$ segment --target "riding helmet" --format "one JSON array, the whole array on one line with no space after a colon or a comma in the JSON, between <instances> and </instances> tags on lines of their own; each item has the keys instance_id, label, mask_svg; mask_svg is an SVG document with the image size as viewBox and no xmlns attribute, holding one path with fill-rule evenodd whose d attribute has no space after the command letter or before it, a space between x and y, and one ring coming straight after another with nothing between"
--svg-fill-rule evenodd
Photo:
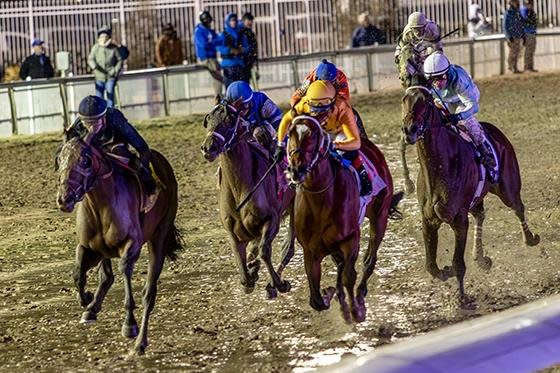
<instances>
[{"instance_id":1,"label":"riding helmet","mask_svg":"<svg viewBox=\"0 0 560 373\"><path fill-rule=\"evenodd\" d=\"M425 15L421 12L414 12L409 16L408 21L408 23L409 27L414 28L422 28L427 24L427 20Z\"/></svg>"},{"instance_id":2,"label":"riding helmet","mask_svg":"<svg viewBox=\"0 0 560 373\"><path fill-rule=\"evenodd\" d=\"M107 104L105 100L97 96L89 95L84 98L80 103L78 111L80 119L85 120L94 120L99 118L106 114L107 110Z\"/></svg>"},{"instance_id":3,"label":"riding helmet","mask_svg":"<svg viewBox=\"0 0 560 373\"><path fill-rule=\"evenodd\" d=\"M332 63L325 59L323 59L319 64L316 69L316 76L318 80L322 80L330 82L333 82L336 78L338 70L337 69L336 65Z\"/></svg>"},{"instance_id":4,"label":"riding helmet","mask_svg":"<svg viewBox=\"0 0 560 373\"><path fill-rule=\"evenodd\" d=\"M431 79L433 77L442 75L448 72L450 67L450 63L448 59L444 54L440 52L436 52L427 57L424 63L424 74L427 79Z\"/></svg>"},{"instance_id":5,"label":"riding helmet","mask_svg":"<svg viewBox=\"0 0 560 373\"><path fill-rule=\"evenodd\" d=\"M230 102L234 102L238 100L238 99L242 99L242 103L247 103L251 101L253 96L253 90L247 82L243 81L235 81L228 86L226 93L226 99Z\"/></svg>"}]
</instances>

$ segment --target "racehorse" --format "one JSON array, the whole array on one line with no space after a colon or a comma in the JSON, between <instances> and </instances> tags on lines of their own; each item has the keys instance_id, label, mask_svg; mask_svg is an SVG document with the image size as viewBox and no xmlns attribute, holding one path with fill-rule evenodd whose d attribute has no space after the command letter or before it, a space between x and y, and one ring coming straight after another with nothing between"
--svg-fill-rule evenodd
<instances>
[{"instance_id":1,"label":"racehorse","mask_svg":"<svg viewBox=\"0 0 560 373\"><path fill-rule=\"evenodd\" d=\"M452 130L435 104L429 89L423 86L412 86L407 89L402 101L403 122L402 126L403 136L408 144L416 144L420 167L417 183L417 195L422 215L422 222L424 241L426 252L426 269L434 277L444 281L451 277L457 277L459 285L459 297L465 301L464 278L466 270L464 256L468 227L468 212L475 217L474 244L474 257L477 264L484 270L489 270L492 265L491 259L484 255L482 240L482 226L485 216L483 201L485 196L489 192L498 196L505 205L513 210L521 223L525 244L532 247L539 243L540 238L531 232L525 219L525 208L520 195L521 187L521 179L517 160L513 146L502 132L490 123L481 123L496 151L500 167L499 180L494 184L489 183L487 178L482 190L476 198L480 167L475 159L472 146ZM438 231L442 223L450 225L455 235L455 249L451 267L438 268L437 261Z\"/></svg>"},{"instance_id":2,"label":"racehorse","mask_svg":"<svg viewBox=\"0 0 560 373\"><path fill-rule=\"evenodd\" d=\"M364 271L355 296L354 286L356 279L355 263L359 254L360 230L360 206L359 185L353 172L342 165L329 155L331 139L315 118L308 116L297 116L288 129L288 151L289 163L287 175L290 182L297 187L294 207L296 236L304 251L304 261L310 289L310 305L316 310L321 311L329 308L332 297L336 291L345 321L362 322L366 317L365 298L367 291L367 282L373 271L377 260L377 252L385 233L389 213L394 204L392 178L382 153L368 139L362 139L361 151L375 166L387 186L368 203L366 214L370 223L368 248L364 258ZM337 266L337 288L329 287L321 292L320 285L322 259L331 254ZM350 299L350 310L346 301L344 287Z\"/></svg>"},{"instance_id":3,"label":"racehorse","mask_svg":"<svg viewBox=\"0 0 560 373\"><path fill-rule=\"evenodd\" d=\"M276 172L270 173L252 196L247 204L238 211L237 207L264 175L271 164L267 150L255 141L241 116L234 106L222 101L217 96L216 105L203 121L208 133L201 147L204 157L212 163L218 156L220 161L219 178L219 201L221 222L229 234L229 240L238 264L242 284L247 294L253 291L257 280L260 262L259 255L267 267L271 281L266 288L269 297L274 298L277 290L283 293L290 290L290 282L281 279L282 272L294 254L293 218L290 218L289 238L285 243L281 263L276 271L272 263L272 243L278 232L284 212L291 210L294 192L289 189L283 191L279 190Z\"/></svg>"},{"instance_id":4,"label":"racehorse","mask_svg":"<svg viewBox=\"0 0 560 373\"><path fill-rule=\"evenodd\" d=\"M155 304L158 279L163 267L164 258L175 259L178 251L182 248L181 237L175 225L177 206L177 183L171 166L159 152L152 151L152 164L162 186L159 196L153 208L145 214L141 213L142 190L137 179L112 160L98 148L76 137L64 143L57 158L60 175L57 202L62 212L72 212L77 204L77 225L78 243L73 277L78 290L80 303L85 309L80 322L86 323L95 322L105 296L114 281L111 258L120 257L120 269L124 276L126 316L122 328L123 337L137 338L132 353L143 354L148 344L148 321ZM134 316L135 303L132 292L132 276L134 267L144 243L148 243L149 257L148 273L143 294L143 315L140 331ZM94 295L85 289L87 271L98 264L99 285Z\"/></svg>"}]
</instances>

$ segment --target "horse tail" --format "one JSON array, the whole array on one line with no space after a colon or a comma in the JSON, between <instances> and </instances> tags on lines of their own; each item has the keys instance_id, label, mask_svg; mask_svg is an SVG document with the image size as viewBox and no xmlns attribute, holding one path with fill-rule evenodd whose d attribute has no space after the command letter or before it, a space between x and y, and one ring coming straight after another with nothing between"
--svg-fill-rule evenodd
<instances>
[{"instance_id":1,"label":"horse tail","mask_svg":"<svg viewBox=\"0 0 560 373\"><path fill-rule=\"evenodd\" d=\"M389 212L389 218L392 220L400 220L404 217L403 216L402 212L398 210L398 205L402 199L404 195L404 191L400 191L393 195Z\"/></svg>"},{"instance_id":2,"label":"horse tail","mask_svg":"<svg viewBox=\"0 0 560 373\"><path fill-rule=\"evenodd\" d=\"M185 244L182 232L176 227L174 223L170 226L164 244L166 250L165 254L169 260L173 261L178 258L178 252L184 249Z\"/></svg>"}]
</instances>

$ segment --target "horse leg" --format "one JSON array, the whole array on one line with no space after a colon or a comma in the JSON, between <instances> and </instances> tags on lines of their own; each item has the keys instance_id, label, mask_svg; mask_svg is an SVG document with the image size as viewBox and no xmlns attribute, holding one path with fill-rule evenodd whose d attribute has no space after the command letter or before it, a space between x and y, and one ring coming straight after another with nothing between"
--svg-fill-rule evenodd
<instances>
[{"instance_id":1,"label":"horse leg","mask_svg":"<svg viewBox=\"0 0 560 373\"><path fill-rule=\"evenodd\" d=\"M88 305L85 311L82 316L81 322L86 323L93 322L97 319L96 315L101 311L101 306L106 295L108 291L114 282L114 278L112 269L111 260L106 258L101 261L98 268L98 275L99 283L92 302Z\"/></svg>"},{"instance_id":2,"label":"horse leg","mask_svg":"<svg viewBox=\"0 0 560 373\"><path fill-rule=\"evenodd\" d=\"M345 263L343 257L338 253L333 253L332 256L335 263L337 267L337 277L336 294L340 304L342 314L344 318L347 323L351 323L352 320L348 304L346 301L346 297L344 292L343 279L343 274Z\"/></svg>"},{"instance_id":3,"label":"horse leg","mask_svg":"<svg viewBox=\"0 0 560 373\"><path fill-rule=\"evenodd\" d=\"M357 276L355 268L355 264L357 260L359 252L359 234L355 237L354 237L341 244L341 248L344 258L344 267L342 275L343 283L350 301L350 310L355 322L361 322L365 320L366 312L365 305L361 305L357 302L354 291L354 288Z\"/></svg>"},{"instance_id":4,"label":"horse leg","mask_svg":"<svg viewBox=\"0 0 560 373\"><path fill-rule=\"evenodd\" d=\"M489 257L484 255L483 244L482 240L483 230L483 224L485 217L485 212L483 202L482 200L478 205L474 206L473 210L471 211L475 219L474 239L473 250L473 256L475 261L479 267L485 271L489 271L492 266L492 261Z\"/></svg>"},{"instance_id":5,"label":"horse leg","mask_svg":"<svg viewBox=\"0 0 560 373\"><path fill-rule=\"evenodd\" d=\"M468 218L468 213L465 211L459 213L455 218L452 225L452 228L455 234L455 248L452 262L453 262L453 273L457 278L459 286L459 294L461 301L465 301L464 282L464 278L466 270L466 267L464 259L464 255L466 244L469 223Z\"/></svg>"},{"instance_id":6,"label":"horse leg","mask_svg":"<svg viewBox=\"0 0 560 373\"><path fill-rule=\"evenodd\" d=\"M363 272L360 283L357 290L358 290L357 299L358 303L361 307L365 307L365 298L368 292L367 285L368 281L374 270L377 260L377 252L384 236L386 230L388 213L389 209L387 208L383 210L383 205L369 218L370 227L369 228L369 235L368 248L363 260Z\"/></svg>"},{"instance_id":7,"label":"horse leg","mask_svg":"<svg viewBox=\"0 0 560 373\"><path fill-rule=\"evenodd\" d=\"M87 307L93 300L93 293L85 291L85 288L87 280L87 271L97 265L102 258L100 254L84 246L79 244L76 249L76 256L75 265L73 271L73 279L78 291L78 299L82 307Z\"/></svg>"},{"instance_id":8,"label":"horse leg","mask_svg":"<svg viewBox=\"0 0 560 373\"><path fill-rule=\"evenodd\" d=\"M290 284L286 280L282 281L280 277L275 270L272 261L272 241L278 232L279 226L279 222L273 218L272 218L262 226L262 236L260 246L260 257L265 263L269 273L271 281L267 286L267 291L270 298L274 298L276 294L272 289L276 289L282 293L284 293L290 290Z\"/></svg>"},{"instance_id":9,"label":"horse leg","mask_svg":"<svg viewBox=\"0 0 560 373\"><path fill-rule=\"evenodd\" d=\"M134 314L134 310L136 307L133 296L132 287L132 277L134 266L140 254L141 246L131 239L125 244L121 260L120 267L121 272L124 278L125 299L124 303L126 311L125 321L122 326L121 332L124 337L131 338L135 338L138 334L138 326Z\"/></svg>"},{"instance_id":10,"label":"horse leg","mask_svg":"<svg viewBox=\"0 0 560 373\"><path fill-rule=\"evenodd\" d=\"M288 234L288 237L283 246L282 259L280 264L277 270L278 275L281 276L284 269L288 265L292 258L294 254L295 240L296 236L295 235L295 227L294 210L293 207L290 211Z\"/></svg>"},{"instance_id":11,"label":"horse leg","mask_svg":"<svg viewBox=\"0 0 560 373\"><path fill-rule=\"evenodd\" d=\"M321 294L320 288L321 274L321 262L322 258L315 255L315 252L311 252L304 248L304 263L310 289L310 304L312 308L318 311L322 311L328 309L330 305L330 301L334 292L334 288L330 288L326 291L325 298Z\"/></svg>"},{"instance_id":12,"label":"horse leg","mask_svg":"<svg viewBox=\"0 0 560 373\"><path fill-rule=\"evenodd\" d=\"M440 270L437 264L438 235L438 231L442 222L438 220L433 220L429 221L427 218L423 217L423 235L426 253L426 270L435 278L437 278L442 281L446 281L452 275L450 267L446 267L442 270Z\"/></svg>"},{"instance_id":13,"label":"horse leg","mask_svg":"<svg viewBox=\"0 0 560 373\"><path fill-rule=\"evenodd\" d=\"M407 145L405 141L403 136L401 136L400 145L400 151L401 161L403 169L403 175L405 183L405 190L407 195L413 194L415 190L415 186L413 181L411 180L409 171L406 158L406 149Z\"/></svg>"},{"instance_id":14,"label":"horse leg","mask_svg":"<svg viewBox=\"0 0 560 373\"><path fill-rule=\"evenodd\" d=\"M157 282L163 267L165 257L164 254L165 249L164 244L165 240L165 236L161 237L159 235L162 231L168 234L167 230L160 230L158 235L148 242L149 254L149 262L148 273L143 292L143 315L139 334L134 346L133 354L143 354L148 344L148 325L150 315L155 305L157 290Z\"/></svg>"},{"instance_id":15,"label":"horse leg","mask_svg":"<svg viewBox=\"0 0 560 373\"><path fill-rule=\"evenodd\" d=\"M243 287L246 294L250 293L254 290L255 284L258 278L258 271L250 275L247 264L247 257L246 250L248 243L239 241L231 232L230 234L230 242L236 261L238 265L238 269L240 274L240 282Z\"/></svg>"}]
</instances>

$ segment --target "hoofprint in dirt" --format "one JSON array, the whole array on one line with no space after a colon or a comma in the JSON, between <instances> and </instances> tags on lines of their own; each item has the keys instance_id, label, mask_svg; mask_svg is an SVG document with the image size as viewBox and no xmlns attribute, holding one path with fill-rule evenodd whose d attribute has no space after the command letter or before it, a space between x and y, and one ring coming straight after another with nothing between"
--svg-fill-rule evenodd
<instances>
[{"instance_id":1,"label":"hoofprint in dirt","mask_svg":"<svg viewBox=\"0 0 560 373\"><path fill-rule=\"evenodd\" d=\"M187 248L177 262L165 265L160 282L157 305L152 318L151 346L144 357L126 361L126 353L132 344L119 333L124 314L122 281L119 273L96 323L88 326L79 324L81 312L71 278L75 244L74 217L58 212L55 205L57 176L53 169L52 155L59 139L55 136L10 139L0 142L0 371L58 371L127 370L138 368L149 370L276 372L301 371L372 350L377 346L470 318L494 312L558 292L560 288L560 193L560 167L557 162L560 113L557 97L560 75L537 75L530 78L505 78L480 82L482 94L482 111L478 118L498 124L516 148L522 172L523 191L529 222L542 239L539 247L529 249L523 243L516 218L494 196L488 199L483 243L495 265L488 274L478 270L471 258L472 228L468 240L466 291L475 298L477 308L473 311L461 311L454 302L456 285L453 279L443 283L431 280L425 270L420 218L415 195L402 201L404 220L391 223L379 253L379 259L367 300L368 315L365 323L354 326L344 324L336 306L324 313L314 312L308 304L308 291L300 247L284 275L292 282L292 291L272 301L267 301L263 291L245 295L239 284L236 266L217 213L215 166L206 163L198 150L204 136L201 116L155 120L140 128L153 147L166 155L175 169L179 184L179 226L185 233ZM352 98L373 138L385 153L395 179L395 190L402 189L397 142L401 123L400 104L401 91ZM450 264L453 234L444 227L440 240L440 265ZM140 295L145 276L147 257L142 255L134 279L135 294ZM335 268L324 261L325 282L334 282ZM411 146L407 155L416 175L415 151ZM283 229L275 246L275 261L278 262L280 241L286 237ZM90 286L96 286L96 274L90 273Z\"/></svg>"}]
</instances>

